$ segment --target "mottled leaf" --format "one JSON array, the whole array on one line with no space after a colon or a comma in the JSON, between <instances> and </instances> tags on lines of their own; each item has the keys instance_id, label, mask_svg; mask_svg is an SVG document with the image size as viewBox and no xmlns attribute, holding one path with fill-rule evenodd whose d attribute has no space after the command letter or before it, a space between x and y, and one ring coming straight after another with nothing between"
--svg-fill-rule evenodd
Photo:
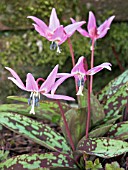
<instances>
[{"instance_id":1,"label":"mottled leaf","mask_svg":"<svg viewBox=\"0 0 128 170\"><path fill-rule=\"evenodd\" d=\"M104 102L109 98L113 96L120 88L122 86L128 82L128 70L127 70L124 72L116 78L110 82L107 86L105 86L102 90L98 95L98 97L97 95L99 101L101 102L105 101Z\"/></svg>"},{"instance_id":2,"label":"mottled leaf","mask_svg":"<svg viewBox=\"0 0 128 170\"><path fill-rule=\"evenodd\" d=\"M98 156L104 158L109 158L117 156L122 154L128 152L128 143L120 140L105 138L107 137L102 137L98 138L92 138L84 139L86 138L81 139L77 146L77 150L82 153L86 153L86 154Z\"/></svg>"},{"instance_id":3,"label":"mottled leaf","mask_svg":"<svg viewBox=\"0 0 128 170\"><path fill-rule=\"evenodd\" d=\"M104 107L104 111L108 116L113 115L117 115L124 106L126 105L128 96L128 70L127 70L115 79L110 82L100 93L97 97L100 102L101 103L102 103Z\"/></svg>"},{"instance_id":4,"label":"mottled leaf","mask_svg":"<svg viewBox=\"0 0 128 170\"><path fill-rule=\"evenodd\" d=\"M74 161L71 157L64 155L60 153L54 152L50 152L52 153L36 154L30 154L18 155L20 156L13 157L9 159L4 162L0 163L0 170L12 170L10 169L19 170L30 170L28 169L34 170L40 168L54 168L58 167L60 168L65 167L74 169L77 168Z\"/></svg>"},{"instance_id":5,"label":"mottled leaf","mask_svg":"<svg viewBox=\"0 0 128 170\"><path fill-rule=\"evenodd\" d=\"M0 115L0 123L4 126L15 132L20 134L30 139L39 144L48 148L49 149L60 152L67 153L71 153L71 151L68 145L67 144L65 139L58 133L52 130L49 126L45 125L42 123L29 118L25 116L13 113L3 112L1 112Z\"/></svg>"},{"instance_id":6,"label":"mottled leaf","mask_svg":"<svg viewBox=\"0 0 128 170\"><path fill-rule=\"evenodd\" d=\"M97 128L93 130L89 133L89 137L103 137L105 133L106 134L107 133L113 124L109 124L111 125L102 125L98 127L95 127Z\"/></svg>"},{"instance_id":7,"label":"mottled leaf","mask_svg":"<svg viewBox=\"0 0 128 170\"><path fill-rule=\"evenodd\" d=\"M123 140L127 140L128 138L128 121L124 121L126 122L121 122L116 124L111 127L108 133L108 136L111 138L119 139Z\"/></svg>"},{"instance_id":8,"label":"mottled leaf","mask_svg":"<svg viewBox=\"0 0 128 170\"><path fill-rule=\"evenodd\" d=\"M49 114L50 116L54 115L53 116L58 114L59 116L60 114L60 109L56 100L52 101L54 100L40 100L39 107L35 107L35 113L37 110L38 114L40 110L41 111L42 110L43 114L46 114L44 115ZM16 96L8 96L8 100L9 99L21 102L28 103L28 99L22 97ZM61 106L62 106L64 112L68 111L71 107L67 104L63 102L61 102Z\"/></svg>"},{"instance_id":9,"label":"mottled leaf","mask_svg":"<svg viewBox=\"0 0 128 170\"><path fill-rule=\"evenodd\" d=\"M127 103L128 93L127 84L123 84L125 85L121 86L119 90L112 96L110 96L112 97L108 99L104 105L104 111L107 116L113 115L117 115L121 110Z\"/></svg>"},{"instance_id":10,"label":"mottled leaf","mask_svg":"<svg viewBox=\"0 0 128 170\"><path fill-rule=\"evenodd\" d=\"M49 112L51 111L47 112L43 111L42 107L38 106L40 107L36 107L36 114L33 114L35 115L29 113L31 109L31 106L29 106L25 103L26 104L17 103L15 104L1 104L0 107L0 112L10 112L17 113L23 115L29 116L40 119L41 120L48 120L52 122L58 123L60 119L60 117L61 117L59 113L53 112Z\"/></svg>"}]
</instances>

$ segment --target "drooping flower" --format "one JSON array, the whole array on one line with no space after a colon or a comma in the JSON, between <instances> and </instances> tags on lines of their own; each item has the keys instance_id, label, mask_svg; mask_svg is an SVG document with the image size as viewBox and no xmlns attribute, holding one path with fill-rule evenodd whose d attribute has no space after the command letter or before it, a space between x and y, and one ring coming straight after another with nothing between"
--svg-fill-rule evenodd
<instances>
[{"instance_id":1,"label":"drooping flower","mask_svg":"<svg viewBox=\"0 0 128 170\"><path fill-rule=\"evenodd\" d=\"M93 13L93 12L90 11L89 13L89 17L87 27L88 32L80 27L77 29L78 32L82 34L82 35L86 37L90 37L91 39L95 41L96 40L103 37L107 34L107 32L110 28L110 26L112 22L115 17L116 16L112 16L106 20L105 20L103 24L101 24L97 29L96 20L96 19ZM71 19L72 23L75 23L76 22L72 17Z\"/></svg>"},{"instance_id":2,"label":"drooping flower","mask_svg":"<svg viewBox=\"0 0 128 170\"><path fill-rule=\"evenodd\" d=\"M43 21L38 18L34 16L29 16L26 18L30 18L37 24L33 24L35 28L35 29L39 34L47 39L47 40L52 41L52 43L50 47L50 49L54 49L57 48L57 52L61 53L60 52L60 48L59 45L60 45L67 40L68 37L71 37L78 27L82 26L85 22L86 21L77 22L73 24L71 24L65 27L62 25L60 25L60 22L57 16L55 8L53 8L51 13L49 22L49 26L46 25Z\"/></svg>"},{"instance_id":3,"label":"drooping flower","mask_svg":"<svg viewBox=\"0 0 128 170\"><path fill-rule=\"evenodd\" d=\"M60 84L66 80L66 79L70 77L74 77L76 80L78 87L79 88L77 94L75 95L83 95L82 93L84 86L84 84L86 80L86 76L89 75L93 75L105 68L109 70L111 70L111 64L106 62L107 63L104 63L92 68L93 69L87 70L85 68L85 62L84 64L85 57L81 56L78 60L78 61L71 71L71 73L58 73L57 76L59 78L54 85L51 92L54 94L54 93Z\"/></svg>"},{"instance_id":4,"label":"drooping flower","mask_svg":"<svg viewBox=\"0 0 128 170\"><path fill-rule=\"evenodd\" d=\"M14 70L8 67L4 67L11 73L13 77L8 77L8 79L9 79L21 89L26 91L31 92L30 97L28 100L28 104L32 106L31 109L30 113L33 114L35 114L34 107L39 105L38 104L40 99L40 94L41 94L47 97L52 99L56 99L69 100L74 101L74 98L68 96L62 95L51 94L50 91L52 90L52 86L56 83L55 82L57 75L58 69L58 65L56 65L45 81L44 81L40 87L39 88L38 82L38 78L36 81L35 79L31 73L29 73L27 74L26 83L26 87L20 78Z\"/></svg>"}]
</instances>

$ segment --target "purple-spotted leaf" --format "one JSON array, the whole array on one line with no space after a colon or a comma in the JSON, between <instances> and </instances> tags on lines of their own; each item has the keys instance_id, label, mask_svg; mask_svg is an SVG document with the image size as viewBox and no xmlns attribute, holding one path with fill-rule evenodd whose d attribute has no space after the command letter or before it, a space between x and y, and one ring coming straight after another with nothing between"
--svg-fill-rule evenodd
<instances>
[{"instance_id":1,"label":"purple-spotted leaf","mask_svg":"<svg viewBox=\"0 0 128 170\"><path fill-rule=\"evenodd\" d=\"M112 97L120 88L122 86L128 82L128 70L127 70L124 72L116 78L110 82L107 86L104 87L98 95L98 97L97 95L99 101L101 102L105 102L108 98Z\"/></svg>"},{"instance_id":2,"label":"purple-spotted leaf","mask_svg":"<svg viewBox=\"0 0 128 170\"><path fill-rule=\"evenodd\" d=\"M123 140L127 140L128 138L128 121L124 121L126 122L121 122L116 124L112 126L108 132L108 136L111 138L119 139Z\"/></svg>"},{"instance_id":3,"label":"purple-spotted leaf","mask_svg":"<svg viewBox=\"0 0 128 170\"><path fill-rule=\"evenodd\" d=\"M104 137L95 138L91 138L85 139L85 137L81 139L77 146L77 149L79 152L87 154L92 155L98 156L104 158L109 158L117 156L122 154L128 152L128 143L121 140L111 139Z\"/></svg>"},{"instance_id":4,"label":"purple-spotted leaf","mask_svg":"<svg viewBox=\"0 0 128 170\"><path fill-rule=\"evenodd\" d=\"M69 146L68 146L66 141L64 137L58 133L56 132L48 126L43 124L42 122L39 122L25 116L13 113L3 112L1 112L0 115L0 124L1 124L11 130L22 135L43 146L51 150L57 151L59 152L71 154L71 150Z\"/></svg>"},{"instance_id":5,"label":"purple-spotted leaf","mask_svg":"<svg viewBox=\"0 0 128 170\"><path fill-rule=\"evenodd\" d=\"M91 131L90 130L89 137L103 137L109 130L112 126L114 124L109 124L111 125L102 125L98 127L95 128L97 129L95 129Z\"/></svg>"},{"instance_id":6,"label":"purple-spotted leaf","mask_svg":"<svg viewBox=\"0 0 128 170\"><path fill-rule=\"evenodd\" d=\"M31 109L31 106L27 106L29 105L25 103L22 103L24 104L18 103L14 104L1 104L0 107L0 112L10 112L17 113L22 115L29 116L40 119L41 120L48 120L52 122L57 123L59 122L61 116L59 116L61 115L55 112L56 111L51 112L49 111L48 113L44 111L43 111L42 107L38 106L40 107L36 107L36 114L31 114L29 113ZM56 119L56 120L54 119L55 117Z\"/></svg>"},{"instance_id":7,"label":"purple-spotted leaf","mask_svg":"<svg viewBox=\"0 0 128 170\"><path fill-rule=\"evenodd\" d=\"M100 93L97 97L100 102L101 103L102 103L104 107L104 111L107 116L113 115L117 115L124 106L126 105L128 96L128 70L127 70L115 79L110 82Z\"/></svg>"},{"instance_id":8,"label":"purple-spotted leaf","mask_svg":"<svg viewBox=\"0 0 128 170\"><path fill-rule=\"evenodd\" d=\"M124 84L124 85L120 87L120 88L112 97L108 99L104 105L104 111L107 116L115 115L119 114L119 113L123 107L127 104L128 92L127 84Z\"/></svg>"},{"instance_id":9,"label":"purple-spotted leaf","mask_svg":"<svg viewBox=\"0 0 128 170\"><path fill-rule=\"evenodd\" d=\"M13 157L9 159L4 162L0 163L0 170L27 170L29 169L34 170L40 168L55 168L57 167L61 169L62 168L77 169L77 165L76 167L74 160L70 157L66 155L64 155L60 153L54 152L50 152L52 153L36 154L27 154L21 155L14 157Z\"/></svg>"}]
</instances>

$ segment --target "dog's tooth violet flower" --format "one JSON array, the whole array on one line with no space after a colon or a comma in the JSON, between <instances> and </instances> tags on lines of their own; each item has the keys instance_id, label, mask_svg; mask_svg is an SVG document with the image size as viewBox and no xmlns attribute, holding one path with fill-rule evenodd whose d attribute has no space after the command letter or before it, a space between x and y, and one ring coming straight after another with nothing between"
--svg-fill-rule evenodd
<instances>
[{"instance_id":1,"label":"dog's tooth violet flower","mask_svg":"<svg viewBox=\"0 0 128 170\"><path fill-rule=\"evenodd\" d=\"M43 21L38 18L34 16L29 16L26 18L30 18L36 23L34 24L33 24L35 28L35 29L39 34L47 39L47 40L52 41L52 43L50 47L50 49L56 49L57 47L57 52L61 53L60 49L60 45L67 40L67 38L71 37L75 31L76 31L78 27L82 26L85 22L86 21L77 22L73 24L71 24L65 27L62 25L60 25L60 22L57 16L55 8L53 8L50 16L49 22L49 26L46 25Z\"/></svg>"},{"instance_id":2,"label":"dog's tooth violet flower","mask_svg":"<svg viewBox=\"0 0 128 170\"><path fill-rule=\"evenodd\" d=\"M54 93L60 84L66 80L66 79L70 77L74 77L76 80L78 87L79 88L77 94L75 95L83 95L82 91L83 91L84 84L86 80L86 76L89 75L93 75L105 68L109 70L111 70L111 66L110 68L111 64L109 63L107 63L107 62L92 68L93 69L87 70L85 68L85 62L84 64L85 57L81 56L78 60L78 61L71 71L71 73L58 73L57 76L59 78L54 85L52 89L52 93Z\"/></svg>"},{"instance_id":3,"label":"dog's tooth violet flower","mask_svg":"<svg viewBox=\"0 0 128 170\"><path fill-rule=\"evenodd\" d=\"M97 29L96 20L96 19L93 13L93 12L90 11L89 13L89 17L88 21L87 28L88 31L85 30L80 27L77 29L78 32L82 34L82 35L86 37L90 37L93 42L94 39L94 41L105 36L107 33L107 32L110 28L110 26L112 22L115 17L116 16L112 16L107 19L108 20L105 20L103 24L101 24ZM72 17L71 19L72 23L75 23L76 22Z\"/></svg>"},{"instance_id":4,"label":"dog's tooth violet flower","mask_svg":"<svg viewBox=\"0 0 128 170\"><path fill-rule=\"evenodd\" d=\"M26 83L26 87L20 78L14 70L8 67L4 67L11 73L13 77L8 77L8 79L9 79L21 89L25 91L31 92L30 97L28 100L28 104L32 106L31 109L30 114L35 114L34 107L39 105L38 104L40 99L40 94L41 94L47 97L52 99L56 99L69 100L74 101L75 99L71 97L63 95L51 94L50 91L51 91L56 79L58 70L58 65L56 65L45 81L44 81L40 87L39 87L38 83L38 79L37 78L37 82L31 73L29 73L27 74Z\"/></svg>"}]
</instances>

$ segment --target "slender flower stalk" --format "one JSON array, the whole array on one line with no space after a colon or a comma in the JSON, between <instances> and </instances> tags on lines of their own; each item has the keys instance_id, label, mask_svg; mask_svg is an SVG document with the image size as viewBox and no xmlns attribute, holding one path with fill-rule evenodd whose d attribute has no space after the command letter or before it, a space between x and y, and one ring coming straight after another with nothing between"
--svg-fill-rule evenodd
<instances>
[{"instance_id":1,"label":"slender flower stalk","mask_svg":"<svg viewBox=\"0 0 128 170\"><path fill-rule=\"evenodd\" d=\"M68 38L68 44L70 49L70 53L72 58L72 64L74 68L75 65L75 61L74 54L71 42L70 38Z\"/></svg>"},{"instance_id":2,"label":"slender flower stalk","mask_svg":"<svg viewBox=\"0 0 128 170\"><path fill-rule=\"evenodd\" d=\"M75 65L75 59L73 49L70 38L68 38L68 43L70 51L70 52L72 59L72 64L74 68ZM78 92L78 88L76 80L75 81L76 93Z\"/></svg>"},{"instance_id":3,"label":"slender flower stalk","mask_svg":"<svg viewBox=\"0 0 128 170\"><path fill-rule=\"evenodd\" d=\"M95 40L93 38L91 48L91 70L94 66L94 56L95 44ZM88 89L89 87L90 89L90 94L92 92L92 88L93 80L93 75L90 76L90 81Z\"/></svg>"},{"instance_id":4,"label":"slender flower stalk","mask_svg":"<svg viewBox=\"0 0 128 170\"><path fill-rule=\"evenodd\" d=\"M57 100L58 105L60 109L61 114L63 119L66 130L68 139L69 139L69 142L72 149L74 152L75 148L74 145L70 132L67 121L66 122L66 117L65 117L63 109L61 104L59 100Z\"/></svg>"},{"instance_id":5,"label":"slender flower stalk","mask_svg":"<svg viewBox=\"0 0 128 170\"><path fill-rule=\"evenodd\" d=\"M92 42L91 47L91 70L94 66L94 48L95 42L96 40L104 37L107 33L110 28L110 26L112 22L115 17L116 16L112 16L110 17L106 20L105 20L103 24L101 24L98 28L96 24L96 19L93 13L93 12L90 11L89 13L89 17L87 27L87 31L85 30L80 27L77 30L80 34L91 39ZM90 85L90 92L92 92L93 77L91 74ZM72 23L75 23L76 22L72 17L71 19Z\"/></svg>"}]
</instances>

